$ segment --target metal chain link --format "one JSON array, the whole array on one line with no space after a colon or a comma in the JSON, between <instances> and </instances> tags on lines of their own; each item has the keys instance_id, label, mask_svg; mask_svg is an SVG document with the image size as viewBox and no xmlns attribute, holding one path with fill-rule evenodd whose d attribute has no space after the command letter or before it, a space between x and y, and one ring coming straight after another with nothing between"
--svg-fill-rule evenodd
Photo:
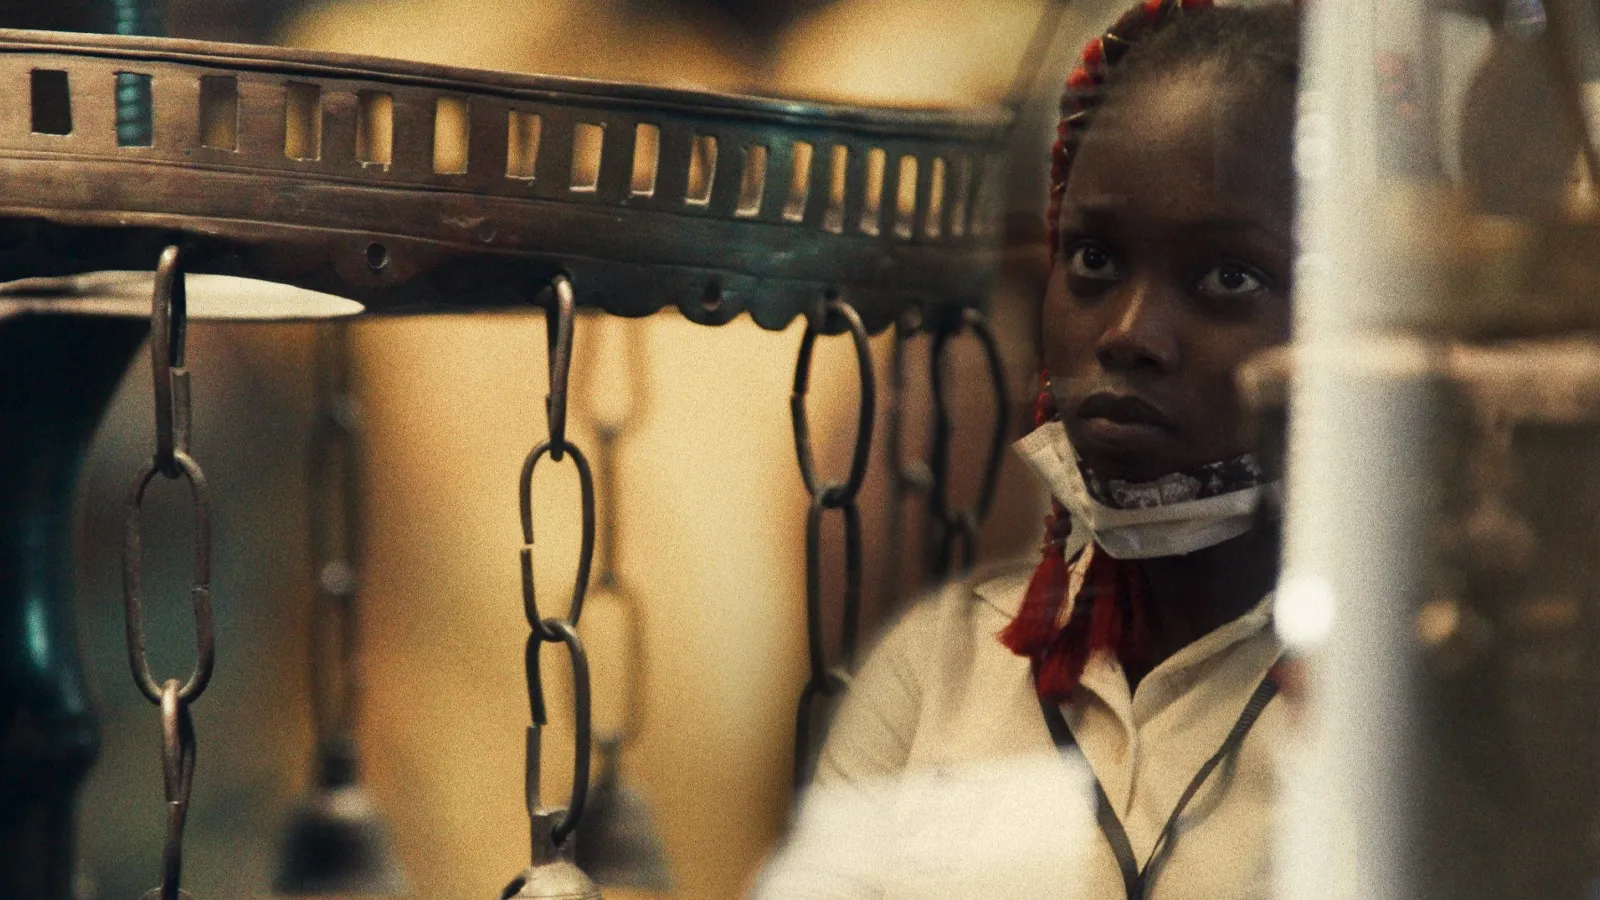
<instances>
[{"instance_id":1,"label":"metal chain link","mask_svg":"<svg viewBox=\"0 0 1600 900\"><path fill-rule=\"evenodd\" d=\"M938 536L938 550L934 562L934 578L940 580L970 571L978 554L977 539L979 524L993 502L1008 431L1009 401L1003 364L996 341L983 313L967 307L953 326L940 329L935 335L931 359L931 378L935 418L932 462L933 488L930 494L930 515ZM960 508L952 503L950 494L951 446L955 429L946 389L945 358L951 338L967 332L977 339L984 353L996 407L995 423L978 493L973 506ZM960 567L955 566L956 546L959 542L962 550Z\"/></svg>"},{"instance_id":2,"label":"metal chain link","mask_svg":"<svg viewBox=\"0 0 1600 900\"><path fill-rule=\"evenodd\" d=\"M539 664L541 644L548 642L566 645L573 668L575 735L573 778L569 804L550 836L558 849L574 831L583 813L588 791L591 744L591 707L589 669L583 643L577 632L594 554L596 525L594 480L586 456L566 439L567 392L576 310L572 285L565 276L558 276L553 286L551 306L546 312L550 391L545 402L550 438L534 447L524 461L519 484L519 502L523 542L520 554L524 610L531 631L524 651L532 725L529 729L526 766L526 794L530 817L539 814L540 730L548 721ZM578 568L566 618L542 618L535 595L533 563L533 475L538 462L547 455L557 463L570 455L581 482L581 542Z\"/></svg>"},{"instance_id":3,"label":"metal chain link","mask_svg":"<svg viewBox=\"0 0 1600 900\"><path fill-rule=\"evenodd\" d=\"M613 743L618 749L632 742L643 729L647 707L646 699L648 662L644 608L634 590L619 577L617 563L620 494L617 489L618 448L639 420L647 403L643 392L649 381L643 353L637 342L634 322L611 322L605 323L623 331L622 351L611 356L620 357L628 368L629 404L620 411L604 412L596 397L596 382L589 380L585 405L596 434L594 469L599 518L598 563L594 582L601 592L589 602L602 599L615 605L623 618L628 665L624 679L621 723L612 731L600 735L601 743Z\"/></svg>"},{"instance_id":4,"label":"metal chain link","mask_svg":"<svg viewBox=\"0 0 1600 900\"><path fill-rule=\"evenodd\" d=\"M867 333L855 309L839 299L829 299L820 314L810 319L801 343L790 404L797 456L802 479L811 498L806 525L806 606L810 672L797 706L793 769L794 786L798 790L808 782L814 765L817 731L813 726L818 698L834 699L846 689L856 653L862 574L862 549L860 516L856 500L868 468L876 403L876 384ZM853 342L860 380L860 403L856 437L848 472L843 482L823 484L815 471L806 406L812 357L817 337L831 323L843 324ZM843 516L845 552L845 580L838 665L828 665L823 633L821 531L827 510L839 510Z\"/></svg>"},{"instance_id":5,"label":"metal chain link","mask_svg":"<svg viewBox=\"0 0 1600 900\"><path fill-rule=\"evenodd\" d=\"M319 753L349 751L361 694L357 660L359 645L357 598L362 568L362 498L360 489L361 457L358 409L353 388L349 324L342 322L319 327L316 337L315 360L317 417L311 434L308 467L310 557L316 590L311 616L309 662L313 727Z\"/></svg>"},{"instance_id":6,"label":"metal chain link","mask_svg":"<svg viewBox=\"0 0 1600 900\"><path fill-rule=\"evenodd\" d=\"M135 684L161 711L164 785L168 814L160 885L145 894L145 900L177 900L190 896L180 889L183 832L194 771L196 745L189 706L203 694L212 674L214 658L214 629L210 588L211 522L206 477L189 452L191 411L189 374L184 367L187 314L182 254L178 246L169 246L161 253L154 281L151 323L152 370L155 382L156 452L133 481L124 509L123 585L127 651ZM142 547L139 518L146 490L158 473L169 479L183 478L188 485L193 513L193 559L191 597L196 631L196 663L187 681L154 679L147 656L141 593Z\"/></svg>"},{"instance_id":7,"label":"metal chain link","mask_svg":"<svg viewBox=\"0 0 1600 900\"><path fill-rule=\"evenodd\" d=\"M890 360L890 388L886 397L886 448L891 477L888 517L884 596L891 611L900 604L904 553L905 506L913 497L929 495L933 482L931 468L923 459L906 459L904 447L905 374L908 345L924 332L920 311L914 308L903 312L896 320ZM926 560L918 557L919 583L926 575Z\"/></svg>"}]
</instances>

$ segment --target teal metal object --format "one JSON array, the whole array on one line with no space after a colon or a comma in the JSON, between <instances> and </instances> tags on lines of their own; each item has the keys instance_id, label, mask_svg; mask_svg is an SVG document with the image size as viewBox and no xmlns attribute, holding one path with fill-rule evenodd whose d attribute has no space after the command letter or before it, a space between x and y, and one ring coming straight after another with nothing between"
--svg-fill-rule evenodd
<instances>
[{"instance_id":1,"label":"teal metal object","mask_svg":"<svg viewBox=\"0 0 1600 900\"><path fill-rule=\"evenodd\" d=\"M72 900L75 797L98 749L98 730L85 688L73 619L74 490L81 463L104 410L149 326L144 320L46 315L0 316L0 849L0 898Z\"/></svg>"},{"instance_id":2,"label":"teal metal object","mask_svg":"<svg viewBox=\"0 0 1600 900\"><path fill-rule=\"evenodd\" d=\"M76 795L96 756L99 742L97 723L86 692L73 619L73 501L78 473L95 429L149 324L142 320L0 313L0 851L0 897L36 900L73 900ZM162 21L157 0L71 0L60 3L0 3L0 26L127 34L162 35ZM151 103L148 84L118 84L118 143L148 143Z\"/></svg>"}]
</instances>

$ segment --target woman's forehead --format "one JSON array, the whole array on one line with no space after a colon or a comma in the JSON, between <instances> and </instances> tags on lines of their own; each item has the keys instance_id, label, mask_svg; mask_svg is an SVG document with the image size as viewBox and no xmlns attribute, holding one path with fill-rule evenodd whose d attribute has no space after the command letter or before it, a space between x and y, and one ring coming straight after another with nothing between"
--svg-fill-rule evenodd
<instances>
[{"instance_id":1,"label":"woman's forehead","mask_svg":"<svg viewBox=\"0 0 1600 900\"><path fill-rule=\"evenodd\" d=\"M1294 177L1292 159L1294 92L1291 85L1224 77L1219 66L1205 65L1145 77L1120 85L1086 130L1070 171L1063 210L1065 214L1145 219L1178 225L1223 221L1254 225L1287 238L1292 228Z\"/></svg>"}]
</instances>

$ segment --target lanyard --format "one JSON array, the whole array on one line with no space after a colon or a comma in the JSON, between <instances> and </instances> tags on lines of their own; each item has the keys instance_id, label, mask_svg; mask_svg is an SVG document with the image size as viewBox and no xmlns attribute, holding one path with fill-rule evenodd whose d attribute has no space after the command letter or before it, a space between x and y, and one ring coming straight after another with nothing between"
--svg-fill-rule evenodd
<instances>
[{"instance_id":1,"label":"lanyard","mask_svg":"<svg viewBox=\"0 0 1600 900\"><path fill-rule=\"evenodd\" d=\"M1095 778L1097 821L1118 861L1128 900L1146 900L1151 882L1151 873L1175 840L1181 815L1218 766L1235 754L1264 709L1280 688L1277 679L1269 672L1253 693L1230 732L1217 750L1201 767L1182 794L1157 839L1149 857L1142 869L1138 864L1128 837L1099 779ZM1040 697L1040 703L1047 726L1057 747L1064 750L1078 746L1057 704Z\"/></svg>"}]
</instances>

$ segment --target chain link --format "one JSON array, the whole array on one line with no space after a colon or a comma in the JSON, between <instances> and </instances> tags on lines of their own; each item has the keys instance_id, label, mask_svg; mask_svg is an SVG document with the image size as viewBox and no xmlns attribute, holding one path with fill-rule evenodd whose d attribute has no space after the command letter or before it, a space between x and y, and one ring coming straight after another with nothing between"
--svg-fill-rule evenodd
<instances>
[{"instance_id":1,"label":"chain link","mask_svg":"<svg viewBox=\"0 0 1600 900\"><path fill-rule=\"evenodd\" d=\"M936 331L931 358L931 379L935 419L931 468L933 481L930 497L930 516L938 537L938 550L934 562L934 579L939 580L970 571L977 555L978 526L993 502L1008 431L1009 402L1004 370L997 343L982 312L967 307L954 325ZM960 508L953 506L950 489L951 447L955 430L947 393L945 360L950 339L967 332L976 338L983 352L996 408L995 422L978 494L972 507ZM957 543L961 545L961 565L955 564Z\"/></svg>"},{"instance_id":2,"label":"chain link","mask_svg":"<svg viewBox=\"0 0 1600 900\"><path fill-rule=\"evenodd\" d=\"M311 435L308 466L310 556L316 589L311 618L309 653L312 715L317 747L322 750L349 744L356 721L360 696L358 596L362 567L362 498L360 487L362 456L359 429L359 411L354 394L349 325L341 322L318 327L315 357L317 417Z\"/></svg>"},{"instance_id":3,"label":"chain link","mask_svg":"<svg viewBox=\"0 0 1600 900\"><path fill-rule=\"evenodd\" d=\"M180 889L183 835L197 749L188 706L202 695L212 675L214 656L214 627L210 589L211 521L206 477L189 452L191 410L188 372L184 368L187 311L181 250L171 245L161 253L154 281L151 323L151 350L155 389L156 452L134 479L124 509L123 589L127 649L135 685L161 711L163 776L168 815L160 886L146 893L145 900L177 900L190 896ZM146 490L157 475L187 482L193 513L193 556L191 598L196 630L196 663L187 681L154 679L147 656L141 593L142 547L139 518Z\"/></svg>"},{"instance_id":4,"label":"chain link","mask_svg":"<svg viewBox=\"0 0 1600 900\"><path fill-rule=\"evenodd\" d=\"M574 697L574 769L569 804L550 836L558 849L576 828L586 805L591 747L591 706L589 669L583 643L576 630L587 590L594 551L596 526L594 481L585 454L566 440L567 393L576 311L572 285L565 276L558 276L553 286L551 306L546 313L550 392L545 400L550 439L534 447L525 459L519 483L519 503L523 542L520 557L525 615L530 628L524 656L532 722L528 735L526 770L526 795L530 817L540 812L540 730L548 721L539 662L542 643L565 644L572 664ZM541 617L535 596L533 556L533 475L538 462L547 455L557 463L570 456L579 475L581 494L581 539L578 569L565 619Z\"/></svg>"},{"instance_id":5,"label":"chain link","mask_svg":"<svg viewBox=\"0 0 1600 900\"><path fill-rule=\"evenodd\" d=\"M856 501L869 461L876 404L876 383L866 330L854 308L839 299L830 299L820 315L809 321L800 348L790 405L798 461L802 478L811 499L806 525L806 609L810 672L797 706L793 770L794 787L798 790L809 781L817 748L817 701L837 698L845 689L855 660L862 576L862 548L860 516ZM860 380L860 409L850 468L843 482L822 484L815 470L806 405L812 356L818 335L832 323L842 324L853 342ZM823 622L821 531L827 510L839 510L844 520L845 577L838 665L827 662Z\"/></svg>"},{"instance_id":6,"label":"chain link","mask_svg":"<svg viewBox=\"0 0 1600 900\"><path fill-rule=\"evenodd\" d=\"M920 311L912 307L903 312L896 320L890 360L890 388L887 395L886 413L887 451L891 479L888 516L884 598L892 611L901 601L905 538L905 507L913 497L928 495L932 487L931 469L924 460L906 458L904 447L905 376L907 351L911 342L924 333ZM926 576L925 561L919 557L919 582Z\"/></svg>"},{"instance_id":7,"label":"chain link","mask_svg":"<svg viewBox=\"0 0 1600 900\"><path fill-rule=\"evenodd\" d=\"M624 677L621 721L615 729L602 735L601 741L614 743L619 749L632 742L643 729L648 704L646 700L648 662L644 608L635 592L619 577L617 563L620 494L617 489L618 449L639 419L646 402L642 392L648 383L645 356L637 342L634 323L611 321L604 324L623 331L622 350L605 356L622 359L630 371L625 381L630 394L627 406L619 411L601 412L602 406L595 394L595 381L589 380L586 403L597 441L594 466L599 519L598 564L594 582L603 593L592 599L603 599L615 605L622 616L628 665Z\"/></svg>"}]
</instances>

